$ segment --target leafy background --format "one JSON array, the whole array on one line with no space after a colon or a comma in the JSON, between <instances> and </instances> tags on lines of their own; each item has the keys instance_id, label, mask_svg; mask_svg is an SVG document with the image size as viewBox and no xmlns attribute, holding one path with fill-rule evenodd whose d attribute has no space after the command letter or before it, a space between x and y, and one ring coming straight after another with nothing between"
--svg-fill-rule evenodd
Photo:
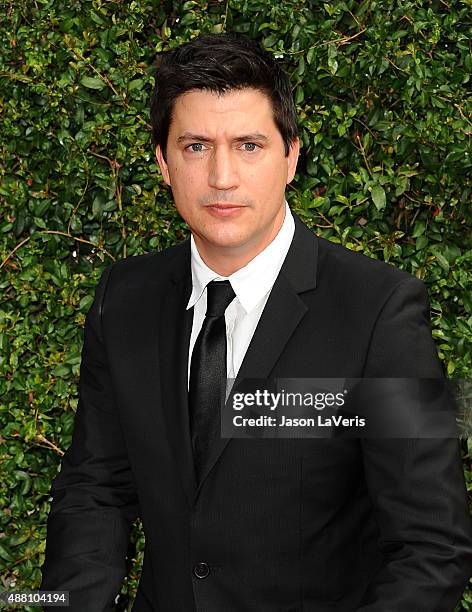
<instances>
[{"instance_id":1,"label":"leafy background","mask_svg":"<svg viewBox=\"0 0 472 612\"><path fill-rule=\"evenodd\" d=\"M153 0L14 0L0 5L0 453L2 486L0 492L0 590L30 590L39 586L45 546L45 525L50 502L49 489L63 452L71 442L84 322L101 271L111 260L162 249L188 236L156 168L150 135L148 107L158 53L204 32L239 31L259 40L277 55L290 75L299 116L303 147L298 173L286 196L293 209L322 236L405 269L425 281L430 292L433 332L446 373L455 377L471 377L472 298L471 287L471 150L472 120L470 91L472 22L470 0L342 1L202 0L185 2ZM142 560L143 534L137 522L129 548L129 572L117 601L116 610L130 610ZM471 439L461 441L467 485L472 493ZM458 610L472 611L472 595L468 589Z\"/></svg>"}]
</instances>

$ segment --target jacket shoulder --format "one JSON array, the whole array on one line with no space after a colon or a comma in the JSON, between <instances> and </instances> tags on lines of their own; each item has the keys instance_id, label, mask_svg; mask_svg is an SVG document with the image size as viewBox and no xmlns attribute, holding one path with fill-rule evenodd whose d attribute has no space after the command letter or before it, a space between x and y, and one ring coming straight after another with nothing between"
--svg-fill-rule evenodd
<instances>
[{"instance_id":1,"label":"jacket shoulder","mask_svg":"<svg viewBox=\"0 0 472 612\"><path fill-rule=\"evenodd\" d=\"M190 259L190 240L183 242L165 249L159 252L131 256L115 261L104 269L95 290L95 304L101 317L106 302L109 307L128 300L130 295L139 295L142 291L147 292L152 287L156 288L166 283L173 273L183 274Z\"/></svg>"},{"instance_id":2,"label":"jacket shoulder","mask_svg":"<svg viewBox=\"0 0 472 612\"><path fill-rule=\"evenodd\" d=\"M354 291L354 295L363 289L376 290L386 290L408 281L424 285L421 281L411 274L390 264L377 260L358 252L353 251L341 245L318 236L318 267L319 281L333 284L337 281L349 291Z\"/></svg>"},{"instance_id":3,"label":"jacket shoulder","mask_svg":"<svg viewBox=\"0 0 472 612\"><path fill-rule=\"evenodd\" d=\"M112 282L132 281L134 283L150 280L155 281L165 280L173 269L184 263L190 252L189 244L189 240L182 242L167 248L159 252L148 253L139 255L130 256L116 261L109 266L109 276L113 278Z\"/></svg>"}]
</instances>

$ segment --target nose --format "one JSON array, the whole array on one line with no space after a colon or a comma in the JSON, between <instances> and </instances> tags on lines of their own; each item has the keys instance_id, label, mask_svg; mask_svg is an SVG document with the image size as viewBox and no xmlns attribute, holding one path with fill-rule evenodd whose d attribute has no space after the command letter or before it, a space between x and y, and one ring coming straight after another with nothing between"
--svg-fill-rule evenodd
<instances>
[{"instance_id":1,"label":"nose","mask_svg":"<svg viewBox=\"0 0 472 612\"><path fill-rule=\"evenodd\" d=\"M234 154L229 148L220 146L215 146L210 160L209 177L209 186L221 190L228 190L237 187L239 183L239 178L238 171Z\"/></svg>"}]
</instances>

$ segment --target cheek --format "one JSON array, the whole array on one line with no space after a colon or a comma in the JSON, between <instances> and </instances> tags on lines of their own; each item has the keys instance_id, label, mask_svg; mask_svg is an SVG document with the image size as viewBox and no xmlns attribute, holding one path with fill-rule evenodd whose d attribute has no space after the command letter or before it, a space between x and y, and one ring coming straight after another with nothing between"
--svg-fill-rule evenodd
<instances>
[{"instance_id":1,"label":"cheek","mask_svg":"<svg viewBox=\"0 0 472 612\"><path fill-rule=\"evenodd\" d=\"M196 215L196 204L201 196L207 195L207 190L198 173L191 172L186 167L184 172L178 167L172 167L171 184L174 203L181 216L186 220L194 219Z\"/></svg>"},{"instance_id":2,"label":"cheek","mask_svg":"<svg viewBox=\"0 0 472 612\"><path fill-rule=\"evenodd\" d=\"M283 190L286 184L286 167L277 162L264 164L258 167L252 168L246 173L246 179L244 182L249 190L256 198L264 200Z\"/></svg>"},{"instance_id":3,"label":"cheek","mask_svg":"<svg viewBox=\"0 0 472 612\"><path fill-rule=\"evenodd\" d=\"M173 194L175 198L184 195L190 191L191 193L191 186L193 183L193 179L188 173L184 176L177 166L175 166L169 169L170 173L171 185Z\"/></svg>"},{"instance_id":4,"label":"cheek","mask_svg":"<svg viewBox=\"0 0 472 612\"><path fill-rule=\"evenodd\" d=\"M282 158L277 155L270 155L265 159L263 164L254 169L254 173L260 177L263 176L266 185L277 185L284 181L284 178L287 173L287 165L286 158Z\"/></svg>"},{"instance_id":5,"label":"cheek","mask_svg":"<svg viewBox=\"0 0 472 612\"><path fill-rule=\"evenodd\" d=\"M177 164L176 164L170 168L172 184L179 192L188 192L198 188L201 185L205 183L205 175L202 168L197 168L181 167Z\"/></svg>"}]
</instances>

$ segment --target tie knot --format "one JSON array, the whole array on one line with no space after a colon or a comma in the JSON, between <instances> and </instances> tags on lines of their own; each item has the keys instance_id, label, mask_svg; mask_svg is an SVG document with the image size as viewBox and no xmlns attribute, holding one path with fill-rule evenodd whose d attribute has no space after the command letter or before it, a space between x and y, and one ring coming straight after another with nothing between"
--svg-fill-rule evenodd
<instances>
[{"instance_id":1,"label":"tie knot","mask_svg":"<svg viewBox=\"0 0 472 612\"><path fill-rule=\"evenodd\" d=\"M223 316L226 309L235 296L235 293L231 286L230 282L226 280L227 281L211 281L207 286L207 307L206 316L217 317Z\"/></svg>"}]
</instances>

